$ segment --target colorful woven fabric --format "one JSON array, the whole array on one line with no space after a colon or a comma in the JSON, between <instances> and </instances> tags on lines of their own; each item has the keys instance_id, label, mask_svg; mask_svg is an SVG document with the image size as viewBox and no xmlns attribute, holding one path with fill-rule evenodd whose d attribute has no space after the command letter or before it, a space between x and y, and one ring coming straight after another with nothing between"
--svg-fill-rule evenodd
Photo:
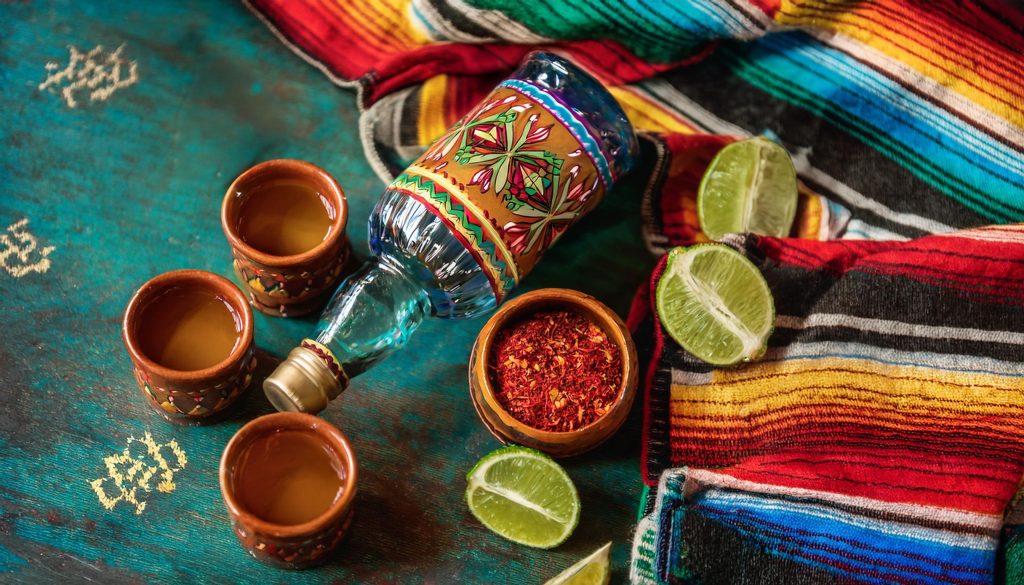
<instances>
[{"instance_id":1,"label":"colorful woven fabric","mask_svg":"<svg viewBox=\"0 0 1024 585\"><path fill-rule=\"evenodd\" d=\"M1024 46L1024 15L999 0L956 2L801 0L694 0L683 3L670 0L540 0L532 3L515 0L308 0L249 0L281 38L340 85L357 88L364 112L360 130L369 160L383 179L389 180L512 70L527 52L541 46L568 55L608 84L655 151L657 167L651 175L654 213L647 219L653 248L701 238L692 206L693 194L674 185L673 175L695 168L688 139L709 134L739 136L771 132L796 155L804 186L851 211L849 237L903 238L1024 218L1021 172L1024 167L1024 69L1019 62ZM814 216L822 205L809 205L804 216L805 235L828 232L829 219ZM668 212L682 206L682 219Z\"/></svg>"},{"instance_id":2,"label":"colorful woven fabric","mask_svg":"<svg viewBox=\"0 0 1024 585\"><path fill-rule=\"evenodd\" d=\"M660 334L646 294L639 294L633 317L641 344L652 341L651 369L645 384L644 480L652 487L637 533L631 576L635 582L758 583L1024 583L1024 510L1017 507L1024 462L1021 443L1024 235L1019 228L960 229L1024 221L1024 15L1002 0L688 0L374 0L249 1L282 39L337 83L360 91L360 131L369 160L382 179L389 180L491 89L529 50L544 47L572 58L608 85L643 135L644 236L653 253L703 240L694 208L697 181L722 145L739 137L768 133L794 154L803 196L791 240L751 238L734 242L764 269L779 305L779 321L765 360L736 370L711 370Z\"/></svg>"},{"instance_id":3,"label":"colorful woven fabric","mask_svg":"<svg viewBox=\"0 0 1024 585\"><path fill-rule=\"evenodd\" d=\"M651 322L663 351L657 357L648 399L647 478L661 478L657 504L644 521L636 543L634 581L646 584L701 575L701 582L822 583L842 579L870 583L991 583L1005 514L1019 488L1024 470L1024 437L1019 422L1024 414L1024 364L1020 359L1024 325L1024 226L982 228L902 242L808 241L749 237L736 245L762 270L775 296L778 316L766 357L739 369L713 370L662 336L657 321Z\"/></svg>"}]
</instances>

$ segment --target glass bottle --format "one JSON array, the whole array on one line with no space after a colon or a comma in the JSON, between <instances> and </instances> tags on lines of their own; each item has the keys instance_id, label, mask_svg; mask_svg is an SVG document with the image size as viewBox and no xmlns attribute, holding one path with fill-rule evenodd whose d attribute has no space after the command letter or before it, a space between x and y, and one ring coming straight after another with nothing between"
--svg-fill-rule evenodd
<instances>
[{"instance_id":1,"label":"glass bottle","mask_svg":"<svg viewBox=\"0 0 1024 585\"><path fill-rule=\"evenodd\" d=\"M312 335L295 348L263 384L268 398L278 410L317 413L346 388L351 377L358 375L403 345L425 317L470 318L494 309L568 227L595 206L617 179L632 167L638 150L635 134L620 106L600 83L572 63L556 55L540 52L529 55L520 68L444 135L386 189L369 218L369 245L372 255L364 266L346 279L332 297Z\"/></svg>"}]
</instances>

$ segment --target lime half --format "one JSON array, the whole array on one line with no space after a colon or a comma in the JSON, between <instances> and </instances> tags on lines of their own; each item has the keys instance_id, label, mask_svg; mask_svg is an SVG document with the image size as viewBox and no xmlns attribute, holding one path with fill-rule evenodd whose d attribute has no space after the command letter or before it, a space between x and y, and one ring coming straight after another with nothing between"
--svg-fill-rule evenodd
<instances>
[{"instance_id":1,"label":"lime half","mask_svg":"<svg viewBox=\"0 0 1024 585\"><path fill-rule=\"evenodd\" d=\"M609 562L612 542L609 542L590 555L582 559L558 575L548 581L543 585L607 585L610 581L610 571Z\"/></svg>"},{"instance_id":2,"label":"lime half","mask_svg":"<svg viewBox=\"0 0 1024 585\"><path fill-rule=\"evenodd\" d=\"M515 542L538 548L552 548L564 542L571 534L578 523L581 507L577 490L565 470L549 457L535 450L511 445L495 451L482 458L467 475L466 499L471 513L488 528L503 537Z\"/></svg>"},{"instance_id":3,"label":"lime half","mask_svg":"<svg viewBox=\"0 0 1024 585\"><path fill-rule=\"evenodd\" d=\"M797 206L797 183L794 165L787 151L780 145L766 138L757 137L728 144L715 157L705 172L699 188L697 199L698 216L702 231L712 240L719 240L727 233L752 233L781 237L789 234Z\"/></svg>"},{"instance_id":4,"label":"lime half","mask_svg":"<svg viewBox=\"0 0 1024 585\"><path fill-rule=\"evenodd\" d=\"M766 342L774 327L775 311L773 298L767 284L757 268L742 254L724 244L704 244L685 248L675 248L669 254L665 270L658 282L656 293L656 306L662 324L670 336L693 355L713 365L729 365L758 358L764 353Z\"/></svg>"}]
</instances>

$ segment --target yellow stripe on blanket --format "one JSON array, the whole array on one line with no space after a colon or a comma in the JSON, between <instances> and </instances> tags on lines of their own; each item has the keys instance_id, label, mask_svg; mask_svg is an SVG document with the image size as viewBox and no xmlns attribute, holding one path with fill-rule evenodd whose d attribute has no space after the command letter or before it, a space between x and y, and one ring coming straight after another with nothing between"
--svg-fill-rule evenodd
<instances>
[{"instance_id":1,"label":"yellow stripe on blanket","mask_svg":"<svg viewBox=\"0 0 1024 585\"><path fill-rule=\"evenodd\" d=\"M444 116L446 110L444 106L448 84L448 75L437 75L428 79L421 87L417 128L419 145L432 145L450 127Z\"/></svg>"},{"instance_id":2,"label":"yellow stripe on blanket","mask_svg":"<svg viewBox=\"0 0 1024 585\"><path fill-rule=\"evenodd\" d=\"M828 403L840 408L850 406L876 411L946 413L951 415L992 417L991 424L1002 418L1024 416L1024 403L1021 399L1022 383L1020 378L992 374L943 371L925 367L898 366L871 361L840 358L828 358L765 362L735 370L714 370L709 383L689 385L674 382L671 387L672 415L681 417L708 416L744 417L810 405ZM708 425L710 421L702 420L700 425Z\"/></svg>"},{"instance_id":3,"label":"yellow stripe on blanket","mask_svg":"<svg viewBox=\"0 0 1024 585\"><path fill-rule=\"evenodd\" d=\"M621 106L635 129L642 131L687 134L693 134L698 131L681 118L670 113L662 106L648 99L626 86L608 88Z\"/></svg>"},{"instance_id":4,"label":"yellow stripe on blanket","mask_svg":"<svg viewBox=\"0 0 1024 585\"><path fill-rule=\"evenodd\" d=\"M937 85L953 89L973 102L1018 126L1024 126L1024 111L1019 106L1021 94L1012 88L993 81L994 73L987 78L977 72L982 65L989 65L993 72L1004 66L1000 62L1002 55L990 54L969 55L943 47L923 34L914 34L913 26L901 26L891 13L897 8L866 3L859 7L826 0L784 0L776 18L777 22L787 26L815 28L839 33L856 41L933 80ZM883 17L887 19L882 25L872 13L875 10L888 11ZM905 79L905 84L920 84L912 79ZM943 31L927 31L931 34L942 35Z\"/></svg>"}]
</instances>

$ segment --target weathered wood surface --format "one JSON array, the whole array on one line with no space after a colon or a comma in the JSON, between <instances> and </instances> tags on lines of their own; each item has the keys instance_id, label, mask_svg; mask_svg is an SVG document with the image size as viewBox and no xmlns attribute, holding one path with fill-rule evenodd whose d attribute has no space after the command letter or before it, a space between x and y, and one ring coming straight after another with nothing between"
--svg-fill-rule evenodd
<instances>
[{"instance_id":1,"label":"weathered wood surface","mask_svg":"<svg viewBox=\"0 0 1024 585\"><path fill-rule=\"evenodd\" d=\"M362 470L352 533L326 567L291 574L253 562L233 539L217 486L217 461L228 438L247 420L271 409L258 391L226 421L209 427L180 429L151 412L134 386L119 330L121 313L133 289L158 272L191 266L230 275L229 250L217 222L221 195L232 178L254 162L276 157L307 158L334 173L347 192L351 208L349 234L365 256L365 220L382 186L363 160L353 94L336 87L292 54L238 3L158 0L142 3L83 2L1 2L0 9L0 299L4 332L0 340L0 581L6 582L417 583L538 583L606 541L613 539L617 581L623 581L638 494L639 408L609 445L566 464L583 497L583 516L574 537L554 551L533 550L495 537L473 519L463 503L464 474L478 458L498 445L476 418L468 396L466 365L471 344L483 320L425 324L404 351L355 381L342 400L323 414L352 438ZM639 239L639 188L623 187L551 252L523 289L562 285L594 294L624 315L634 288L652 264ZM182 467L167 446L159 450L173 474L174 491L145 490L133 479L142 508L122 500L106 510L100 499L120 495L104 459L124 451L150 468L160 468L141 441L149 433L157 446L173 440L188 458ZM85 54L99 44L105 48L92 59L109 71L109 54L122 45L120 81L130 82L130 62L136 63L135 83L92 98L87 87L61 96L71 77L39 86L69 63L69 45ZM269 354L284 355L312 323L256 316L256 343ZM130 463L122 460L114 471L127 474Z\"/></svg>"}]
</instances>

